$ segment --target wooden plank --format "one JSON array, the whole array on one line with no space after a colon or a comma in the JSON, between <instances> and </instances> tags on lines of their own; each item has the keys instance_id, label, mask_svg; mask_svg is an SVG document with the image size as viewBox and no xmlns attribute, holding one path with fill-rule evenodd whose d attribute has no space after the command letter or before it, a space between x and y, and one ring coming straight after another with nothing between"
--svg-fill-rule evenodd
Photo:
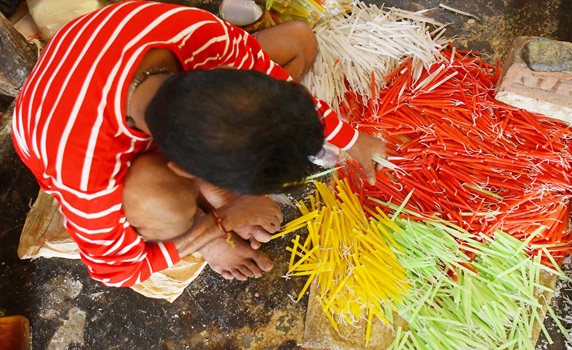
<instances>
[{"instance_id":1,"label":"wooden plank","mask_svg":"<svg viewBox=\"0 0 572 350\"><path fill-rule=\"evenodd\" d=\"M0 94L15 97L23 84L26 78L34 66L37 60L37 52L29 42L17 31L6 17L0 13Z\"/></svg>"},{"instance_id":2,"label":"wooden plank","mask_svg":"<svg viewBox=\"0 0 572 350\"><path fill-rule=\"evenodd\" d=\"M2 343L2 350L31 350L30 337L30 328L29 321L26 317L17 315L19 316L10 316L0 317L0 340Z\"/></svg>"},{"instance_id":3,"label":"wooden plank","mask_svg":"<svg viewBox=\"0 0 572 350\"><path fill-rule=\"evenodd\" d=\"M15 101L9 106L8 109L0 119L0 166L7 160L14 156L15 151L12 143L11 134L11 124Z\"/></svg>"}]
</instances>

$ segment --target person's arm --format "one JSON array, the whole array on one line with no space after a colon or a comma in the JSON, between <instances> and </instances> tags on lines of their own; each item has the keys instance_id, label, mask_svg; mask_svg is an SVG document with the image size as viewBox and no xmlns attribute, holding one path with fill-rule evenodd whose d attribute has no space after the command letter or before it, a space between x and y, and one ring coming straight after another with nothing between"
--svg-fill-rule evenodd
<instances>
[{"instance_id":1,"label":"person's arm","mask_svg":"<svg viewBox=\"0 0 572 350\"><path fill-rule=\"evenodd\" d=\"M293 80L289 73L279 65L272 61L269 56L264 52L256 39L239 28L231 27L235 30L228 30L229 40L237 40L243 45L238 50L234 51L234 55L228 58L229 62L237 61L240 62L245 59L236 54L243 51L247 61L252 61L252 69L265 73L277 79L291 81ZM317 112L324 126L324 135L327 142L346 151L355 144L358 138L358 131L348 123L339 118L337 114L326 102L315 97L313 97Z\"/></svg>"},{"instance_id":2,"label":"person's arm","mask_svg":"<svg viewBox=\"0 0 572 350\"><path fill-rule=\"evenodd\" d=\"M179 255L183 257L198 251L206 245L216 239L223 237L224 233L219 228L213 216L206 214L200 210L197 210L194 223L188 231L181 235L171 240L177 250Z\"/></svg>"},{"instance_id":3,"label":"person's arm","mask_svg":"<svg viewBox=\"0 0 572 350\"><path fill-rule=\"evenodd\" d=\"M262 196L252 196L244 195L236 198L218 209L206 213L199 211L196 216L193 226L184 234L172 240L180 256L185 256L201 250L204 246L216 239L226 236L229 231L231 235L235 233L245 240L253 239L262 243L268 242L271 238L270 234L278 231L284 218L280 208L272 199Z\"/></svg>"},{"instance_id":4,"label":"person's arm","mask_svg":"<svg viewBox=\"0 0 572 350\"><path fill-rule=\"evenodd\" d=\"M205 23L180 41L180 58L185 63L184 70L199 69L210 69L222 66L228 66L240 69L250 69L259 71L281 80L292 80L288 72L271 60L269 56L264 52L256 39L240 28L216 18L206 19L213 15L201 13ZM340 119L336 112L324 101L314 98L316 110L324 126L324 135L327 142L347 152L362 165L370 184L375 184L375 169L371 158L376 155L386 156L384 141L359 132L348 123Z\"/></svg>"},{"instance_id":5,"label":"person's arm","mask_svg":"<svg viewBox=\"0 0 572 350\"><path fill-rule=\"evenodd\" d=\"M180 258L198 251L214 240L226 237L226 231L238 234L244 239L253 238L259 242L266 242L270 240L270 234L279 231L283 217L280 207L272 200L263 196L240 196L216 210L216 215L222 222L224 231L211 213L198 212L194 225L184 234L170 241L154 242L144 241L126 219L122 206L122 187L118 186L113 192L85 193L61 189L49 191L58 199L65 219L64 223L74 241L78 244L82 261L87 265L89 273L94 279L108 286L121 287L128 287L148 279L151 274L164 270L180 261Z\"/></svg>"},{"instance_id":6,"label":"person's arm","mask_svg":"<svg viewBox=\"0 0 572 350\"><path fill-rule=\"evenodd\" d=\"M269 56L264 52L256 39L240 28L216 18L210 14L198 12L194 19L206 21L205 23L180 41L180 59L185 63L184 70L201 69L211 69L223 66L233 67L237 69L256 70L269 75L277 79L291 81L292 79L286 70L271 60ZM335 146L345 150L354 145L357 140L358 132L351 126L339 118L335 111L330 108L326 102L314 98L316 109L325 127L325 136L327 141Z\"/></svg>"},{"instance_id":7,"label":"person's arm","mask_svg":"<svg viewBox=\"0 0 572 350\"><path fill-rule=\"evenodd\" d=\"M153 273L163 270L177 263L180 258L175 246L172 242L145 242L135 230L127 221L121 205L122 201L121 186L117 186L112 192L103 191L99 193L82 193L68 189L53 189L49 192L54 195L59 202L62 213L65 217L64 224L70 235L78 245L82 261L87 265L89 274L96 280L108 286L121 287L128 287L145 280Z\"/></svg>"}]
</instances>

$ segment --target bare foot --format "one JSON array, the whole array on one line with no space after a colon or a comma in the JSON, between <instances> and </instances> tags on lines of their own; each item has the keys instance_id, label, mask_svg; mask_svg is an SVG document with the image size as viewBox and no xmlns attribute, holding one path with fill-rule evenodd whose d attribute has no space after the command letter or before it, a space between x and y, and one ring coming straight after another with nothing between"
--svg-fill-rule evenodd
<instances>
[{"instance_id":1,"label":"bare foot","mask_svg":"<svg viewBox=\"0 0 572 350\"><path fill-rule=\"evenodd\" d=\"M224 238L216 239L208 244L199 251L212 269L226 279L231 280L235 279L244 281L251 277L260 277L263 272L270 271L273 267L273 263L267 254L253 249L249 243L235 234L231 237L235 244L234 249Z\"/></svg>"}]
</instances>

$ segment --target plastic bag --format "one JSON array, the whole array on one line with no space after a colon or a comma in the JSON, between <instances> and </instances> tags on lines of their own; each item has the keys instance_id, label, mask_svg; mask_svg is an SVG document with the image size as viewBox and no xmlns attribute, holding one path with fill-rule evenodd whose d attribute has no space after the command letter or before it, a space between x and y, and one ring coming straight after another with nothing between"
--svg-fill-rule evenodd
<instances>
[{"instance_id":1,"label":"plastic bag","mask_svg":"<svg viewBox=\"0 0 572 350\"><path fill-rule=\"evenodd\" d=\"M220 6L219 12L221 17L228 22L229 22L238 26L244 26L249 25L259 20L262 16L264 12L262 7L257 4L254 0L223 0Z\"/></svg>"},{"instance_id":2,"label":"plastic bag","mask_svg":"<svg viewBox=\"0 0 572 350\"><path fill-rule=\"evenodd\" d=\"M87 13L92 12L104 6L100 1L96 0L69 1L67 0L27 0L29 11L40 31L43 39L47 41L63 26L72 20Z\"/></svg>"},{"instance_id":3,"label":"plastic bag","mask_svg":"<svg viewBox=\"0 0 572 350\"><path fill-rule=\"evenodd\" d=\"M350 11L355 0L266 0L266 6L278 20L277 22L284 22L290 20L297 20L305 22L312 27L321 22L339 14L346 13Z\"/></svg>"}]
</instances>

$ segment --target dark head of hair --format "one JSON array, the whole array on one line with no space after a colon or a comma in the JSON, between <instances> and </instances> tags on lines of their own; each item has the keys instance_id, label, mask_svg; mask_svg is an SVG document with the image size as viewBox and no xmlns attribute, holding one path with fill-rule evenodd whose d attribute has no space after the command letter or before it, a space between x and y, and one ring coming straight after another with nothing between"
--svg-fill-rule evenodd
<instances>
[{"instance_id":1,"label":"dark head of hair","mask_svg":"<svg viewBox=\"0 0 572 350\"><path fill-rule=\"evenodd\" d=\"M308 157L317 154L324 144L323 127L316 112L312 98L304 87L297 83L278 80L260 72L234 69L216 69L212 70L194 70L175 74L163 83L146 110L145 120L157 145L167 158L189 173L216 186L241 194L260 194L281 192L290 184L298 182L307 176L311 165Z\"/></svg>"}]
</instances>

